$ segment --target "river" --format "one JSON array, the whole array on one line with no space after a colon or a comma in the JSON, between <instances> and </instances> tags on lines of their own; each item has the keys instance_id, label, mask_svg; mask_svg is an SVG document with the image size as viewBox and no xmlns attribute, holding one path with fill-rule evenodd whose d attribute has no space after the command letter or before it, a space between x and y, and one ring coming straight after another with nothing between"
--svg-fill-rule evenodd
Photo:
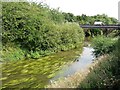
<instances>
[{"instance_id":1,"label":"river","mask_svg":"<svg viewBox=\"0 0 120 90\"><path fill-rule=\"evenodd\" d=\"M67 66L65 66L59 71L57 75L50 80L51 81L52 80L56 80L63 77L67 77L74 74L75 73L80 70L85 68L90 64L92 63L95 58L94 54L93 53L94 49L92 47L86 46L88 47L83 47L83 51L81 55L71 64Z\"/></svg>"},{"instance_id":2,"label":"river","mask_svg":"<svg viewBox=\"0 0 120 90\"><path fill-rule=\"evenodd\" d=\"M42 88L50 83L51 80L56 80L60 78L65 77L72 75L81 69L83 69L87 67L87 65L91 64L94 58L94 55L91 53L95 50L94 49L88 46L87 47L83 47L83 50L82 48L61 52L56 53L49 56L44 57L36 60L22 60L14 62L4 63L3 62L2 73L2 83L4 88L31 88L29 87L38 88ZM82 55L81 53L82 51Z\"/></svg>"}]
</instances>

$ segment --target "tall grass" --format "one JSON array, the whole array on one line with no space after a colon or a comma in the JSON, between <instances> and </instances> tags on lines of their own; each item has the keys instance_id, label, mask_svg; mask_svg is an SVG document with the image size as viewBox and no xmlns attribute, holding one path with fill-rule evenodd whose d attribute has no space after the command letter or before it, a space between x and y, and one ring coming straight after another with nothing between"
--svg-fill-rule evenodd
<instances>
[{"instance_id":1,"label":"tall grass","mask_svg":"<svg viewBox=\"0 0 120 90\"><path fill-rule=\"evenodd\" d=\"M112 88L117 87L115 88L120 88L120 39L118 39L118 40L115 44L115 48L112 53L111 53L106 57L108 58L104 58L101 62L99 62L97 66L94 67L83 82L82 81L78 87L79 88Z\"/></svg>"}]
</instances>

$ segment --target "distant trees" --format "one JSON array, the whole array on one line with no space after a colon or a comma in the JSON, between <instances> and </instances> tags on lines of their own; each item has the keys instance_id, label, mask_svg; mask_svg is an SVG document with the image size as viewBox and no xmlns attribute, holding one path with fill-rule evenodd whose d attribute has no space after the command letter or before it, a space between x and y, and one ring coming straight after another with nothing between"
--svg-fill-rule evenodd
<instances>
[{"instance_id":1,"label":"distant trees","mask_svg":"<svg viewBox=\"0 0 120 90\"><path fill-rule=\"evenodd\" d=\"M80 16L76 16L76 17L78 21L75 22L78 22L80 24L88 24L93 25L95 21L100 21L104 23L106 25L113 24L117 24L118 22L118 20L114 18L110 17L108 17L108 16L104 14L101 15L97 14L99 15L92 16L88 16L84 15ZM105 35L111 33L110 29L109 31L110 31L109 33L107 29L88 29L89 33L90 31L91 33L90 32L91 36L101 35L101 34Z\"/></svg>"},{"instance_id":2,"label":"distant trees","mask_svg":"<svg viewBox=\"0 0 120 90\"><path fill-rule=\"evenodd\" d=\"M108 17L108 16L104 14L100 15L99 14L94 16L88 16L84 14L80 15L82 16L79 15L75 16L71 13L67 13L63 12L62 14L63 14L65 21L66 22L75 22L80 24L84 24L93 25L95 21L100 21L104 23L106 25L113 24L117 24L118 22L118 20L114 18L110 17ZM88 34L84 36L89 36L90 34L93 38L93 36L102 35L100 34L106 35L112 32L110 31L112 30L102 29L86 29L88 30L84 30L85 34Z\"/></svg>"},{"instance_id":3,"label":"distant trees","mask_svg":"<svg viewBox=\"0 0 120 90\"><path fill-rule=\"evenodd\" d=\"M75 21L75 16L71 13L66 13L64 12L62 13L64 17L67 22L75 22L76 20Z\"/></svg>"},{"instance_id":4,"label":"distant trees","mask_svg":"<svg viewBox=\"0 0 120 90\"><path fill-rule=\"evenodd\" d=\"M88 16L84 14L83 13L80 17L80 15L74 16L74 14L70 13L66 13L64 12L62 13L64 17L67 22L76 22L80 24L92 24L90 25L94 24L94 22L99 20L100 21L104 23L105 24L117 24L118 22L118 20L114 18L110 17L108 17L108 16L104 14L100 15L99 14L94 16Z\"/></svg>"}]
</instances>

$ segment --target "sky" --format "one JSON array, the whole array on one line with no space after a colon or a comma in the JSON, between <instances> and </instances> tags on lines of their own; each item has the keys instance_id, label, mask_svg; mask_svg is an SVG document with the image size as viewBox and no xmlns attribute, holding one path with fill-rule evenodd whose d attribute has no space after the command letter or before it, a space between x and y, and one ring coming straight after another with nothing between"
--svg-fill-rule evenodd
<instances>
[{"instance_id":1,"label":"sky","mask_svg":"<svg viewBox=\"0 0 120 90\"><path fill-rule=\"evenodd\" d=\"M67 12L67 13L69 12L74 14L75 15L80 15L85 14L91 16L99 14L105 14L109 16L110 17L116 17L114 18L118 19L118 3L120 0L31 0L34 1L39 2L43 1L42 2L47 4L50 8L55 8L55 9L59 8L59 10L63 12Z\"/></svg>"}]
</instances>

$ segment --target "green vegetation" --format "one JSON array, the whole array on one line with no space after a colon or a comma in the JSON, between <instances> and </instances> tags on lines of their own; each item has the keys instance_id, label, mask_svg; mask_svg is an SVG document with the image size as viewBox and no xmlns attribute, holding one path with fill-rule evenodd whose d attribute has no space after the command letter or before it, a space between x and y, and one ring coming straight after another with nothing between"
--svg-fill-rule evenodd
<instances>
[{"instance_id":1,"label":"green vegetation","mask_svg":"<svg viewBox=\"0 0 120 90\"><path fill-rule=\"evenodd\" d=\"M71 13L63 13L64 16L66 21L69 22L79 22L79 24L89 24L93 25L95 21L101 21L105 24L117 24L118 22L118 20L112 17L108 17L107 15L103 14L102 15L98 14L93 16L88 16L84 14L80 15L82 16L79 15L75 16Z\"/></svg>"},{"instance_id":2,"label":"green vegetation","mask_svg":"<svg viewBox=\"0 0 120 90\"><path fill-rule=\"evenodd\" d=\"M50 79L56 75L57 71L61 69L62 66L71 62L77 55L81 53L84 39L84 36L95 36L102 34L105 35L106 30L102 30L100 33L100 29L96 29L92 30L90 29L84 30L80 28L79 24L93 24L95 20L99 20L107 24L117 24L117 20L106 15L101 15L89 16L83 15L79 16L75 16L71 13L60 12L59 9L51 9L46 5L39 4L35 3L23 2L2 2L2 24L3 28L2 35L2 45L3 43L2 49L0 52L2 58L3 66L2 70L3 74L1 79L3 83L3 88L32 88L41 88L45 87L48 83ZM120 62L119 57L120 59L120 38L118 41L111 38L98 36L93 39L93 47L95 50L94 52L97 57L105 54L109 54L107 58L97 66L93 69L86 79L81 83L79 87L114 87L115 85L119 86ZM107 31L106 35L109 34L110 36L119 36L120 32L116 30L114 31L114 35L112 34L110 35L111 31L110 29L108 33ZM88 39L90 38L92 37L88 37ZM85 35L84 34L85 31Z\"/></svg>"},{"instance_id":3,"label":"green vegetation","mask_svg":"<svg viewBox=\"0 0 120 90\"><path fill-rule=\"evenodd\" d=\"M49 80L56 75L57 71L64 65L69 63L75 59L75 57L81 53L84 39L84 33L77 23L73 22L65 22L64 23L65 19L62 13L58 10L50 9L48 6L34 3L22 2L2 2L2 15L3 27L2 38L3 48L0 52L0 53L2 57L2 77L0 81L2 81L2 88L6 89L7 88L42 88L49 83Z\"/></svg>"},{"instance_id":4,"label":"green vegetation","mask_svg":"<svg viewBox=\"0 0 120 90\"><path fill-rule=\"evenodd\" d=\"M64 17L61 12L57 11L59 10L49 9L49 7L39 4L24 2L4 2L3 4L2 2L3 9L2 10L3 15L2 19L3 23L3 30L2 34L3 50L2 55L3 61L8 61L19 60L25 58L34 58L34 59L42 57L40 56L45 56L56 52L68 50L76 48L81 47L83 42L84 38L83 30L81 29L77 23L64 23Z\"/></svg>"},{"instance_id":5,"label":"green vegetation","mask_svg":"<svg viewBox=\"0 0 120 90\"><path fill-rule=\"evenodd\" d=\"M119 55L120 51L120 39L115 43L114 44L114 49L109 49L109 47L105 47L109 50L107 51L111 51L111 53L105 58L100 62L99 62L97 66L93 67L93 69L91 69L91 71L85 79L86 80L84 80L80 83L79 88L120 88L120 53ZM108 40L108 42L111 42L107 39L106 40L104 41ZM97 54L99 53L97 52L96 52ZM99 38L98 41L99 43Z\"/></svg>"},{"instance_id":6,"label":"green vegetation","mask_svg":"<svg viewBox=\"0 0 120 90\"><path fill-rule=\"evenodd\" d=\"M108 37L102 36L98 36L94 38L93 39L92 44L94 45L92 45L95 50L93 53L94 53L96 57L106 54L108 54L112 52L116 47L115 48L115 44L117 40L117 38L113 38L115 39Z\"/></svg>"},{"instance_id":7,"label":"green vegetation","mask_svg":"<svg viewBox=\"0 0 120 90\"><path fill-rule=\"evenodd\" d=\"M71 13L60 12L59 9L50 9L47 5L43 5L34 3L24 2L2 2L2 12L3 30L2 35L3 51L4 52L0 51L1 54L3 59L2 61L7 61L20 60L26 58L26 59L31 58L35 59L44 56L52 54L50 53L55 53L61 51L69 50L74 48L81 47L84 39L84 35L83 31L79 26L77 23L82 24L93 24L97 19L105 23L103 24L117 24L117 20L104 14L103 15L87 16L83 14L80 16L75 16ZM86 37L86 34L93 36L91 37L102 34L101 33L105 34L106 29L100 32L99 28L94 30L88 29L89 30L84 30ZM109 34L110 32L106 33Z\"/></svg>"},{"instance_id":8,"label":"green vegetation","mask_svg":"<svg viewBox=\"0 0 120 90\"><path fill-rule=\"evenodd\" d=\"M56 71L58 71L65 65L72 63L73 61L76 57L80 55L78 54L82 52L81 48L77 49L67 51L61 52L63 51L56 53L58 54L51 54L53 55L43 57L39 59L33 60L35 59L23 60L19 60L19 61L3 63L2 68L2 78L1 77L0 81L2 80L2 88L6 90L8 88L17 88L19 90L24 88L28 89L39 88L43 88L47 85L49 84L51 78L53 78L58 72Z\"/></svg>"}]
</instances>

